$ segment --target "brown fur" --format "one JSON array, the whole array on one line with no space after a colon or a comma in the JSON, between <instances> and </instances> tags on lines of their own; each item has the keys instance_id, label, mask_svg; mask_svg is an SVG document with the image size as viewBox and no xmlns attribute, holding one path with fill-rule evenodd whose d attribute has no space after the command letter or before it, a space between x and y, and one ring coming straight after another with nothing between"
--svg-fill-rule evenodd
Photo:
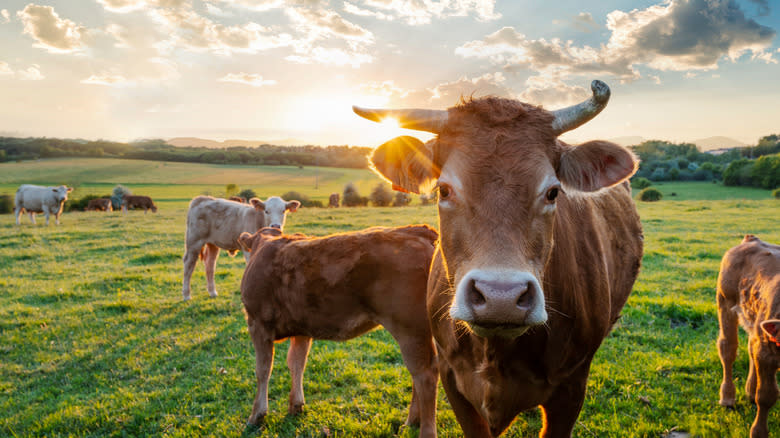
<instances>
[{"instance_id":1,"label":"brown fur","mask_svg":"<svg viewBox=\"0 0 780 438\"><path fill-rule=\"evenodd\" d=\"M717 288L717 296L720 331L718 346L723 369L723 379L720 391L720 405L734 407L736 399L732 371L738 348L738 322L749 335L748 347L750 367L745 391L750 401L757 404L757 414L751 429L751 438L766 438L769 434L767 423L768 414L778 397L776 373L780 365L780 347L771 338L777 339L780 326L780 246L765 243L753 235L747 235L741 244L729 249L722 258Z\"/></svg>"},{"instance_id":2,"label":"brown fur","mask_svg":"<svg viewBox=\"0 0 780 438\"><path fill-rule=\"evenodd\" d=\"M107 198L100 198L96 199L93 199L89 201L88 205L84 211L105 211L109 212L113 211L112 202L111 204L111 199Z\"/></svg>"},{"instance_id":3,"label":"brown fur","mask_svg":"<svg viewBox=\"0 0 780 438\"><path fill-rule=\"evenodd\" d=\"M245 198L237 196L230 196L228 199L232 201L243 203L247 203L247 201Z\"/></svg>"},{"instance_id":4,"label":"brown fur","mask_svg":"<svg viewBox=\"0 0 780 438\"><path fill-rule=\"evenodd\" d=\"M329 197L329 203L328 207L332 207L336 208L339 207L340 199L340 194L338 193L332 193Z\"/></svg>"},{"instance_id":5,"label":"brown fur","mask_svg":"<svg viewBox=\"0 0 780 438\"><path fill-rule=\"evenodd\" d=\"M289 413L299 413L303 405L302 376L311 339L346 340L356 337L380 325L384 326L399 343L404 362L413 377L413 393L407 424L421 424L420 437L436 437L435 416L437 375L435 350L425 312L425 291L429 267L437 234L435 230L423 225L395 228L376 228L318 238L307 237L301 234L283 235L278 230L266 228L253 235L244 232L239 240L244 248L252 248L252 255L241 282L241 296L245 307L250 334L256 350L256 370L258 389L249 422L253 424L262 420L268 410L267 387L270 375L275 341L292 337L288 360L293 383L290 395Z\"/></svg>"},{"instance_id":6,"label":"brown fur","mask_svg":"<svg viewBox=\"0 0 780 438\"><path fill-rule=\"evenodd\" d=\"M519 412L541 406L544 422L542 437L569 437L583 403L591 359L617 319L638 274L643 248L641 224L626 181L636 170L635 157L625 148L606 142L590 142L574 148L556 139L551 127L553 116L543 109L512 100L491 97L466 101L449 110L449 122L435 139L425 144L405 136L380 146L372 158L375 169L403 189L414 191L436 179L441 184L454 173L461 190L450 189L450 199L439 202L441 242L434 257L428 287L428 312L438 349L442 382L465 437L493 437L502 434ZM480 336L449 315L462 277L476 269L511 269L532 274L541 284L548 316L545 326L515 332L499 328ZM545 192L536 192L554 175L567 191L560 191L552 213L545 209Z\"/></svg>"},{"instance_id":7,"label":"brown fur","mask_svg":"<svg viewBox=\"0 0 780 438\"><path fill-rule=\"evenodd\" d=\"M155 205L150 197L146 196L124 195L122 201L122 210L126 213L130 209L139 208L143 208L145 215L148 209L155 213L157 212L157 206Z\"/></svg>"}]
</instances>

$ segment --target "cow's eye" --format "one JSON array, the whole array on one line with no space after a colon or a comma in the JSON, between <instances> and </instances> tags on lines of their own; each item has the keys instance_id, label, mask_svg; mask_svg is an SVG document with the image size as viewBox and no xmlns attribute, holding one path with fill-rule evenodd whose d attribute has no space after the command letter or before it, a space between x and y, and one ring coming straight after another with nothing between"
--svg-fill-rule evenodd
<instances>
[{"instance_id":1,"label":"cow's eye","mask_svg":"<svg viewBox=\"0 0 780 438\"><path fill-rule=\"evenodd\" d=\"M554 203L561 189L557 186L553 186L555 187L552 187L547 191L545 196L547 203Z\"/></svg>"},{"instance_id":2,"label":"cow's eye","mask_svg":"<svg viewBox=\"0 0 780 438\"><path fill-rule=\"evenodd\" d=\"M265 214L270 214L270 211L269 210L265 210Z\"/></svg>"},{"instance_id":3,"label":"cow's eye","mask_svg":"<svg viewBox=\"0 0 780 438\"><path fill-rule=\"evenodd\" d=\"M440 183L438 188L439 190L439 199L442 200L447 200L451 198L452 194L452 187L445 183Z\"/></svg>"}]
</instances>

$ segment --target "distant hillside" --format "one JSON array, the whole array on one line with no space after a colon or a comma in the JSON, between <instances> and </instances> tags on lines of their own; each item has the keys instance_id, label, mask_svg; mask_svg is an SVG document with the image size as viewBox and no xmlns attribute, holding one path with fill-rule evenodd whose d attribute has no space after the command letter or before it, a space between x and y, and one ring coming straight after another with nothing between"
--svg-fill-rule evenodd
<instances>
[{"instance_id":1,"label":"distant hillside","mask_svg":"<svg viewBox=\"0 0 780 438\"><path fill-rule=\"evenodd\" d=\"M695 140L691 142L698 146L703 151L714 149L726 149L730 148L747 146L746 142L723 136L714 136L711 137Z\"/></svg>"},{"instance_id":2,"label":"distant hillside","mask_svg":"<svg viewBox=\"0 0 780 438\"><path fill-rule=\"evenodd\" d=\"M220 141L191 137L177 137L166 140L168 144L179 147L198 147L215 148L240 147L256 147L260 145L267 144L281 146L298 146L307 144L303 140L291 138L278 140L253 140L231 139Z\"/></svg>"}]
</instances>

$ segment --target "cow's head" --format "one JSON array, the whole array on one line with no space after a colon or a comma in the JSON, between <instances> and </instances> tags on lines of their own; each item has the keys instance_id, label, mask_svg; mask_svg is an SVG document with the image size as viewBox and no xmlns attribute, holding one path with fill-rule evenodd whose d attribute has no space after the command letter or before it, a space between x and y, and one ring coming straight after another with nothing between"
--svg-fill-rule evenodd
<instances>
[{"instance_id":1,"label":"cow's head","mask_svg":"<svg viewBox=\"0 0 780 438\"><path fill-rule=\"evenodd\" d=\"M591 192L620 183L636 172L637 160L627 149L611 143L595 141L572 147L556 139L560 134L584 124L604 108L611 92L604 82L593 81L593 96L583 103L554 112L513 100L491 97L466 101L448 110L378 110L353 107L357 114L374 121L393 116L402 127L436 133L437 137L425 144L412 137L398 137L378 147L371 157L374 169L396 187L416 194L435 186L438 190L441 244L444 268L454 294L449 314L454 320L466 322L477 335L517 337L533 326L543 324L548 320L542 286L544 269L551 254L557 201L576 192Z\"/></svg>"},{"instance_id":2,"label":"cow's head","mask_svg":"<svg viewBox=\"0 0 780 438\"><path fill-rule=\"evenodd\" d=\"M277 228L266 227L259 230L253 234L246 232L241 233L238 239L238 242L242 250L247 252L251 252L255 250L266 241L282 235L282 231Z\"/></svg>"},{"instance_id":3,"label":"cow's head","mask_svg":"<svg viewBox=\"0 0 780 438\"><path fill-rule=\"evenodd\" d=\"M74 189L61 184L59 187L53 188L52 189L55 195L55 198L59 204L67 200L68 193L69 193Z\"/></svg>"},{"instance_id":4,"label":"cow's head","mask_svg":"<svg viewBox=\"0 0 780 438\"><path fill-rule=\"evenodd\" d=\"M274 228L283 229L286 219L287 212L295 212L300 207L301 203L298 200L286 201L277 196L271 196L266 201L262 201L257 198L253 198L249 201L257 211L264 213L265 217L264 226L268 226Z\"/></svg>"}]
</instances>

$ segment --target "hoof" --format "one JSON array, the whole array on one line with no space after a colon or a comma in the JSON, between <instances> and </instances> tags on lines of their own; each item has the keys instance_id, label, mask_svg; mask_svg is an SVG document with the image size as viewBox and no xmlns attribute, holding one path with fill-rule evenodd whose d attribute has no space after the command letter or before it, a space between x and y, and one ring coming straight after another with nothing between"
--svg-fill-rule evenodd
<instances>
[{"instance_id":1,"label":"hoof","mask_svg":"<svg viewBox=\"0 0 780 438\"><path fill-rule=\"evenodd\" d=\"M288 406L288 411L289 415L295 416L300 414L303 412L304 404L292 404Z\"/></svg>"},{"instance_id":2,"label":"hoof","mask_svg":"<svg viewBox=\"0 0 780 438\"><path fill-rule=\"evenodd\" d=\"M248 426L252 426L259 427L263 425L265 421L266 414L258 414L257 416L251 417L247 420L247 424Z\"/></svg>"},{"instance_id":3,"label":"hoof","mask_svg":"<svg viewBox=\"0 0 780 438\"><path fill-rule=\"evenodd\" d=\"M719 400L719 405L729 409L734 409L735 407L735 400L733 399L723 399Z\"/></svg>"},{"instance_id":4,"label":"hoof","mask_svg":"<svg viewBox=\"0 0 780 438\"><path fill-rule=\"evenodd\" d=\"M219 294L215 291L210 291L208 292L211 298L216 298L218 295Z\"/></svg>"},{"instance_id":5,"label":"hoof","mask_svg":"<svg viewBox=\"0 0 780 438\"><path fill-rule=\"evenodd\" d=\"M189 301L191 298L192 297L188 294L183 294L182 297L183 297L183 301Z\"/></svg>"}]
</instances>

